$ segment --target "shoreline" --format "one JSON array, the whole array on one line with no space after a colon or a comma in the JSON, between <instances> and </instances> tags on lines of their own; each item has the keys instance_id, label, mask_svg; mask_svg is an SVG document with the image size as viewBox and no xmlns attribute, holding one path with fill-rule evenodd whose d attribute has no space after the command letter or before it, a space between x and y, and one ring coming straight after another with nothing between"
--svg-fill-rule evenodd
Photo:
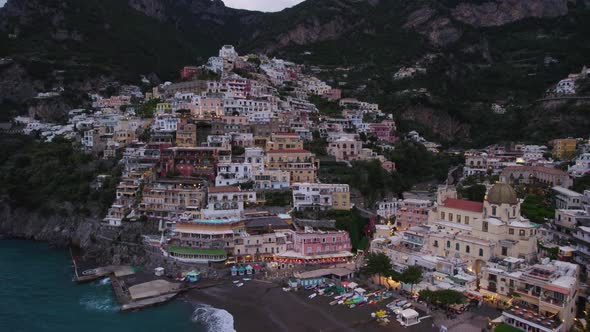
<instances>
[{"instance_id":1,"label":"shoreline","mask_svg":"<svg viewBox=\"0 0 590 332\"><path fill-rule=\"evenodd\" d=\"M376 305L367 305L352 309L342 305L329 306L333 297L317 296L312 300L307 297L312 291L284 292L281 286L266 281L254 280L244 282L244 287L237 287L232 283L228 283L215 287L197 290L191 290L182 297L195 306L202 305L208 305L218 309L227 310L233 317L235 330L240 332L269 331L321 331L325 332L336 331L350 332L355 331L371 332L392 331L424 332L431 331L432 319L428 318L419 324L409 327L402 327L393 317L388 325L379 325L369 314L384 307L387 302Z\"/></svg>"}]
</instances>

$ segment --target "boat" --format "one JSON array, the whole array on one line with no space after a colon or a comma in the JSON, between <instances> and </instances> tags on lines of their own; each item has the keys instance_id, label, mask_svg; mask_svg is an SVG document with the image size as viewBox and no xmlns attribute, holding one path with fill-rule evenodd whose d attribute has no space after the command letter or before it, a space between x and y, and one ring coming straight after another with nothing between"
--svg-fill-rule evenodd
<instances>
[{"instance_id":1,"label":"boat","mask_svg":"<svg viewBox=\"0 0 590 332\"><path fill-rule=\"evenodd\" d=\"M380 310L375 312L375 316L379 318L385 317L387 316L387 312L384 310Z\"/></svg>"},{"instance_id":2,"label":"boat","mask_svg":"<svg viewBox=\"0 0 590 332\"><path fill-rule=\"evenodd\" d=\"M338 304L339 301L337 300L333 300L335 301L332 301L328 304L331 306Z\"/></svg>"},{"instance_id":3,"label":"boat","mask_svg":"<svg viewBox=\"0 0 590 332\"><path fill-rule=\"evenodd\" d=\"M308 298L311 299L312 299L318 295L316 293L312 293L311 296L310 294Z\"/></svg>"},{"instance_id":4,"label":"boat","mask_svg":"<svg viewBox=\"0 0 590 332\"><path fill-rule=\"evenodd\" d=\"M234 283L235 284L236 284L240 282L241 281L237 280L232 282Z\"/></svg>"},{"instance_id":5,"label":"boat","mask_svg":"<svg viewBox=\"0 0 590 332\"><path fill-rule=\"evenodd\" d=\"M283 291L287 292L291 291L291 288L289 287L283 287L283 289L282 287Z\"/></svg>"},{"instance_id":6,"label":"boat","mask_svg":"<svg viewBox=\"0 0 590 332\"><path fill-rule=\"evenodd\" d=\"M411 307L412 305L411 303L407 303L402 306L403 309L407 309Z\"/></svg>"},{"instance_id":7,"label":"boat","mask_svg":"<svg viewBox=\"0 0 590 332\"><path fill-rule=\"evenodd\" d=\"M350 303L349 308L351 308L351 309L356 307L356 304L351 304Z\"/></svg>"},{"instance_id":8,"label":"boat","mask_svg":"<svg viewBox=\"0 0 590 332\"><path fill-rule=\"evenodd\" d=\"M245 284L243 283L239 283L235 285L238 287L241 287Z\"/></svg>"},{"instance_id":9,"label":"boat","mask_svg":"<svg viewBox=\"0 0 590 332\"><path fill-rule=\"evenodd\" d=\"M244 278L241 280L246 281L250 281L253 279L251 278Z\"/></svg>"}]
</instances>

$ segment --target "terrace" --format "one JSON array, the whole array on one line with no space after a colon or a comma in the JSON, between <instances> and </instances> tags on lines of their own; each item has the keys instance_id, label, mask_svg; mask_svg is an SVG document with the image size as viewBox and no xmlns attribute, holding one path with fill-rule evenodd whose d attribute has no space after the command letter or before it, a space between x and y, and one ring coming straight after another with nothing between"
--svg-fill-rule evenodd
<instances>
[{"instance_id":1,"label":"terrace","mask_svg":"<svg viewBox=\"0 0 590 332\"><path fill-rule=\"evenodd\" d=\"M557 316L549 317L544 316L534 311L515 306L506 310L502 314L504 317L504 322L509 325L520 329L524 331L535 331L554 332L563 331L563 325Z\"/></svg>"}]
</instances>

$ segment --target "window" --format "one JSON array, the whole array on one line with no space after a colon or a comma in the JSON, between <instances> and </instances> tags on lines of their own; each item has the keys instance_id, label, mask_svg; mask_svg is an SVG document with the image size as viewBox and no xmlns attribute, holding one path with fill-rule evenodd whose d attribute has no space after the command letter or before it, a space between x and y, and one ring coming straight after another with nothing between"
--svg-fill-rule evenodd
<instances>
[{"instance_id":1,"label":"window","mask_svg":"<svg viewBox=\"0 0 590 332\"><path fill-rule=\"evenodd\" d=\"M482 224L482 231L484 232L488 232L488 223L487 221L483 221Z\"/></svg>"},{"instance_id":2,"label":"window","mask_svg":"<svg viewBox=\"0 0 590 332\"><path fill-rule=\"evenodd\" d=\"M453 221L453 214L451 213L449 213L449 221Z\"/></svg>"},{"instance_id":3,"label":"window","mask_svg":"<svg viewBox=\"0 0 590 332\"><path fill-rule=\"evenodd\" d=\"M495 216L497 212L497 206L492 206L492 215Z\"/></svg>"},{"instance_id":4,"label":"window","mask_svg":"<svg viewBox=\"0 0 590 332\"><path fill-rule=\"evenodd\" d=\"M506 247L502 247L501 250L501 254L504 256L508 256L508 248Z\"/></svg>"},{"instance_id":5,"label":"window","mask_svg":"<svg viewBox=\"0 0 590 332\"><path fill-rule=\"evenodd\" d=\"M516 207L513 207L513 216L516 216Z\"/></svg>"},{"instance_id":6,"label":"window","mask_svg":"<svg viewBox=\"0 0 590 332\"><path fill-rule=\"evenodd\" d=\"M441 212L441 220L444 220L445 218L445 212Z\"/></svg>"},{"instance_id":7,"label":"window","mask_svg":"<svg viewBox=\"0 0 590 332\"><path fill-rule=\"evenodd\" d=\"M457 222L460 223L461 223L461 215L457 215Z\"/></svg>"},{"instance_id":8,"label":"window","mask_svg":"<svg viewBox=\"0 0 590 332\"><path fill-rule=\"evenodd\" d=\"M434 240L433 246L436 247L438 247L438 241L436 240Z\"/></svg>"},{"instance_id":9,"label":"window","mask_svg":"<svg viewBox=\"0 0 590 332\"><path fill-rule=\"evenodd\" d=\"M483 257L484 251L483 253L483 249L480 248L479 251L479 256L482 257Z\"/></svg>"},{"instance_id":10,"label":"window","mask_svg":"<svg viewBox=\"0 0 590 332\"><path fill-rule=\"evenodd\" d=\"M468 244L465 249L466 251L466 253L470 253L470 247Z\"/></svg>"},{"instance_id":11,"label":"window","mask_svg":"<svg viewBox=\"0 0 590 332\"><path fill-rule=\"evenodd\" d=\"M526 235L526 231L524 230L519 230L519 236L525 236Z\"/></svg>"},{"instance_id":12,"label":"window","mask_svg":"<svg viewBox=\"0 0 590 332\"><path fill-rule=\"evenodd\" d=\"M456 251L460 251L460 244L458 243L456 243L455 247Z\"/></svg>"},{"instance_id":13,"label":"window","mask_svg":"<svg viewBox=\"0 0 590 332\"><path fill-rule=\"evenodd\" d=\"M470 219L469 216L465 216L464 218L464 222L465 224L469 224Z\"/></svg>"},{"instance_id":14,"label":"window","mask_svg":"<svg viewBox=\"0 0 590 332\"><path fill-rule=\"evenodd\" d=\"M447 241L447 248L450 248L451 246L451 242L449 241Z\"/></svg>"},{"instance_id":15,"label":"window","mask_svg":"<svg viewBox=\"0 0 590 332\"><path fill-rule=\"evenodd\" d=\"M514 229L513 228L509 228L509 235L513 235L514 233Z\"/></svg>"}]
</instances>

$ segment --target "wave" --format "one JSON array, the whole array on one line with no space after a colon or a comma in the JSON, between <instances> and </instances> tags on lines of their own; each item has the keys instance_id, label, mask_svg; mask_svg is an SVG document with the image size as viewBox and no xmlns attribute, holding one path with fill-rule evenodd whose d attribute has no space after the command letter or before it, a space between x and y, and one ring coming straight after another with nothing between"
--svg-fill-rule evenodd
<instances>
[{"instance_id":1,"label":"wave","mask_svg":"<svg viewBox=\"0 0 590 332\"><path fill-rule=\"evenodd\" d=\"M100 286L109 284L111 283L111 279L107 277L107 278L102 279L97 282L96 285Z\"/></svg>"},{"instance_id":2,"label":"wave","mask_svg":"<svg viewBox=\"0 0 590 332\"><path fill-rule=\"evenodd\" d=\"M193 321L203 325L207 328L207 332L236 332L234 325L234 320L232 315L227 311L222 309L218 309L207 305L198 305L198 306L193 313L192 319Z\"/></svg>"},{"instance_id":3,"label":"wave","mask_svg":"<svg viewBox=\"0 0 590 332\"><path fill-rule=\"evenodd\" d=\"M85 296L80 299L80 304L84 306L87 310L91 311L110 312L115 312L119 310L119 306L118 305L111 296L107 295L101 296L92 295L90 296Z\"/></svg>"}]
</instances>

